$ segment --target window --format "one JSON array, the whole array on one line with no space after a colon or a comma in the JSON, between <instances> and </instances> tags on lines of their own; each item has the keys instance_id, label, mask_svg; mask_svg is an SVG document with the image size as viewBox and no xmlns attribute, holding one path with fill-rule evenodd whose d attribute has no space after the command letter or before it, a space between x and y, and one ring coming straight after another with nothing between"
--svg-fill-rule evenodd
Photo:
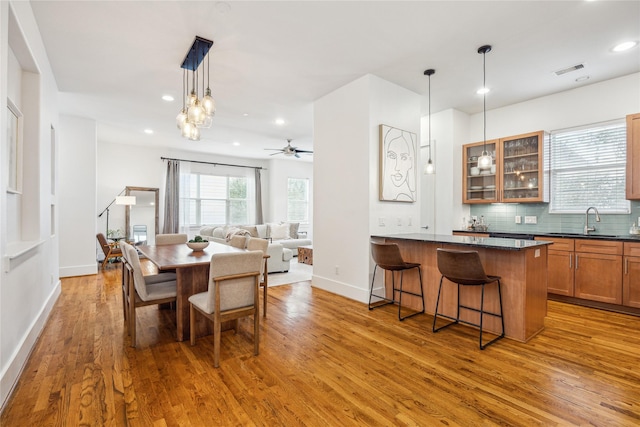
<instances>
[{"instance_id":1,"label":"window","mask_svg":"<svg viewBox=\"0 0 640 427\"><path fill-rule=\"evenodd\" d=\"M193 174L188 174L188 184L185 191L181 195L181 217L189 220L185 222L190 226L198 226L208 224L247 224L253 222L254 202L249 196L251 192L248 177L220 176L205 174Z\"/></svg>"},{"instance_id":2,"label":"window","mask_svg":"<svg viewBox=\"0 0 640 427\"><path fill-rule=\"evenodd\" d=\"M292 222L308 222L309 218L309 179L293 178L288 178L287 209L287 221Z\"/></svg>"},{"instance_id":3,"label":"window","mask_svg":"<svg viewBox=\"0 0 640 427\"><path fill-rule=\"evenodd\" d=\"M550 154L550 174L551 196L550 213L584 213L588 207L594 206L602 213L630 213L630 203L625 198L626 134L624 122L610 122L608 123L573 129L559 131L551 133Z\"/></svg>"}]
</instances>

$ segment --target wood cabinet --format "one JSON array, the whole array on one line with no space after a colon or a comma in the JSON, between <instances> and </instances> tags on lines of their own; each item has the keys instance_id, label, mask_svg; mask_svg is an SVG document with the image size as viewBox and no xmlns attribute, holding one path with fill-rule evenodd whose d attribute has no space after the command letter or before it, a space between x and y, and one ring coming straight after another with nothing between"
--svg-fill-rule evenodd
<instances>
[{"instance_id":1,"label":"wood cabinet","mask_svg":"<svg viewBox=\"0 0 640 427\"><path fill-rule=\"evenodd\" d=\"M496 161L499 140L486 141L486 151L494 157L493 168L481 170L477 167L478 160L485 146L484 142L468 144L463 146L463 203L493 203L498 202L499 173L498 168L500 163Z\"/></svg>"},{"instance_id":2,"label":"wood cabinet","mask_svg":"<svg viewBox=\"0 0 640 427\"><path fill-rule=\"evenodd\" d=\"M490 233L474 232L452 232L452 235L461 236L478 237L483 238L490 237Z\"/></svg>"},{"instance_id":3,"label":"wood cabinet","mask_svg":"<svg viewBox=\"0 0 640 427\"><path fill-rule=\"evenodd\" d=\"M622 242L597 240L577 239L575 243L575 297L580 298L614 304L622 304L622 262L623 246Z\"/></svg>"},{"instance_id":4,"label":"wood cabinet","mask_svg":"<svg viewBox=\"0 0 640 427\"><path fill-rule=\"evenodd\" d=\"M548 274L547 279L548 293L552 293L567 296L573 297L575 292L574 285L574 239L541 237L535 239L554 242L549 248L548 253Z\"/></svg>"},{"instance_id":5,"label":"wood cabinet","mask_svg":"<svg viewBox=\"0 0 640 427\"><path fill-rule=\"evenodd\" d=\"M627 154L626 177L626 198L633 200L640 200L640 113L636 114L626 116L627 143Z\"/></svg>"},{"instance_id":6,"label":"wood cabinet","mask_svg":"<svg viewBox=\"0 0 640 427\"><path fill-rule=\"evenodd\" d=\"M623 284L622 286L623 248L622 242L601 240L537 237L536 240L545 240L555 242L548 250L548 292L555 294L614 304L622 304Z\"/></svg>"},{"instance_id":7,"label":"wood cabinet","mask_svg":"<svg viewBox=\"0 0 640 427\"><path fill-rule=\"evenodd\" d=\"M482 170L477 168L477 160L484 148L484 142L468 144L463 146L463 203L472 204L476 203L543 202L548 201L548 191L545 191L545 182L543 172L545 139L547 134L542 131L530 133L487 141L486 149L494 158L494 168Z\"/></svg>"},{"instance_id":8,"label":"wood cabinet","mask_svg":"<svg viewBox=\"0 0 640 427\"><path fill-rule=\"evenodd\" d=\"M640 243L632 243L624 242L624 256L623 279L622 304L626 306L640 308Z\"/></svg>"}]
</instances>

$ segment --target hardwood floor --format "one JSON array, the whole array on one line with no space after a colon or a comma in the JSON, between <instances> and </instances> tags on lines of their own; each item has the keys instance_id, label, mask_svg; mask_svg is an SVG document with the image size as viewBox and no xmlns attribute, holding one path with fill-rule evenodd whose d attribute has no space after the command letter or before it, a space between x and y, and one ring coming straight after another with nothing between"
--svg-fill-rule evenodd
<instances>
[{"instance_id":1,"label":"hardwood floor","mask_svg":"<svg viewBox=\"0 0 640 427\"><path fill-rule=\"evenodd\" d=\"M640 318L550 301L545 331L526 344L504 339L483 351L477 349L477 330L458 325L433 335L430 315L420 315L399 323L395 306L368 311L366 305L311 287L309 282L270 288L268 317L261 322L260 356L252 356L251 319L241 321L241 333L223 332L220 369L213 368L213 343L211 337L200 338L193 348L186 342L176 342L171 310L148 307L139 310L138 348L130 348L122 314L119 265L111 265L100 275L63 279L61 295L14 392L0 416L1 426L88 425L177 426L276 425L291 426L422 425L474 426L481 425L526 426L574 425L629 426L640 424Z\"/></svg>"}]
</instances>

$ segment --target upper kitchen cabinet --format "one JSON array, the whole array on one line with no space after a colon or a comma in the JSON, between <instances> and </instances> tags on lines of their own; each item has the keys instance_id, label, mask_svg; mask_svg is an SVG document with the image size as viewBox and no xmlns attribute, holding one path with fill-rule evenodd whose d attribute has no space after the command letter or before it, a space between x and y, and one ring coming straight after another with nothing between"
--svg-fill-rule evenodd
<instances>
[{"instance_id":1,"label":"upper kitchen cabinet","mask_svg":"<svg viewBox=\"0 0 640 427\"><path fill-rule=\"evenodd\" d=\"M640 200L640 113L626 116L627 146L626 184L626 198L632 200Z\"/></svg>"},{"instance_id":2,"label":"upper kitchen cabinet","mask_svg":"<svg viewBox=\"0 0 640 427\"><path fill-rule=\"evenodd\" d=\"M493 165L488 169L478 169L478 159L481 155L485 146L484 142L468 144L463 146L463 203L491 203L498 202L499 172L498 163L495 159L499 157L497 152L499 140L486 141L486 150L493 158Z\"/></svg>"},{"instance_id":3,"label":"upper kitchen cabinet","mask_svg":"<svg viewBox=\"0 0 640 427\"><path fill-rule=\"evenodd\" d=\"M544 150L546 133L541 131L487 141L487 150L491 154L495 153L495 165L489 170L482 170L474 169L474 157L480 156L477 151L482 151L483 143L474 143L463 146L463 203L493 203L497 202L506 203L514 202L521 203L548 202L548 191L545 191L544 168Z\"/></svg>"}]
</instances>

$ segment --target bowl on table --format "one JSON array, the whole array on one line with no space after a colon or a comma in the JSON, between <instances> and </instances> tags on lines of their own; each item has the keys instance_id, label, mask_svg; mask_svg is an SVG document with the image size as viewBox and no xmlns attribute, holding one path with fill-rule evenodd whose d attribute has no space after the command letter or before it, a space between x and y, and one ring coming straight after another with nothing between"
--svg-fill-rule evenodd
<instances>
[{"instance_id":1,"label":"bowl on table","mask_svg":"<svg viewBox=\"0 0 640 427\"><path fill-rule=\"evenodd\" d=\"M209 243L210 242L207 241L203 242L187 242L186 245L191 249L194 251L201 251L205 249L209 244Z\"/></svg>"}]
</instances>

